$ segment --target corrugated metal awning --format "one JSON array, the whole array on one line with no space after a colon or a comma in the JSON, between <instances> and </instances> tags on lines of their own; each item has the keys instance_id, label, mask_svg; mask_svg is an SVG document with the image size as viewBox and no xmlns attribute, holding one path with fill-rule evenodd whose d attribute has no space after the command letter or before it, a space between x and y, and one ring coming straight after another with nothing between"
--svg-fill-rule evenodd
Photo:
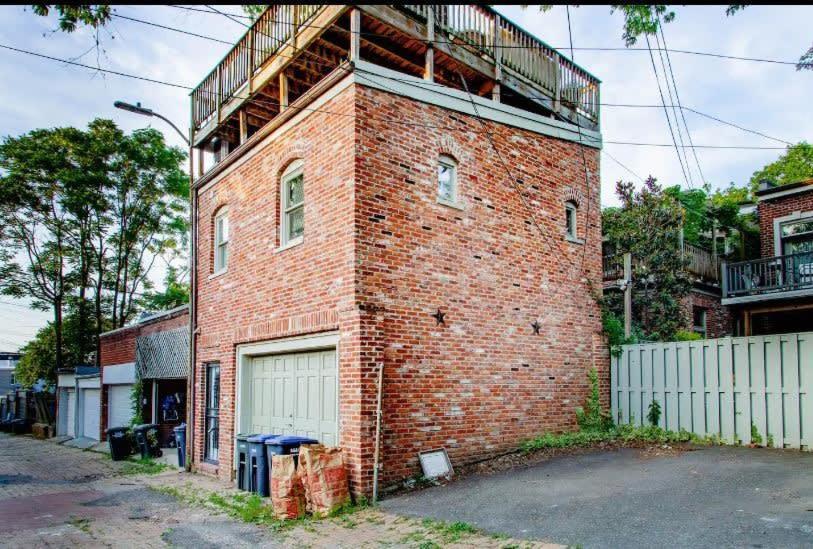
<instances>
[{"instance_id":1,"label":"corrugated metal awning","mask_svg":"<svg viewBox=\"0 0 813 549\"><path fill-rule=\"evenodd\" d=\"M141 336L136 339L136 370L140 378L147 379L185 378L188 374L189 348L189 335L188 328L182 327L176 329L158 332L152 334Z\"/></svg>"}]
</instances>

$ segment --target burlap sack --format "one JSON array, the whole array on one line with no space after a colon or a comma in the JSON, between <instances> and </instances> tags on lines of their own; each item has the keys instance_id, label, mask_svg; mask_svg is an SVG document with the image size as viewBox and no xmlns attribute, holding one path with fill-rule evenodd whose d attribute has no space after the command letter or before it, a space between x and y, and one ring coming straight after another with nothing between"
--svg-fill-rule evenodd
<instances>
[{"instance_id":1,"label":"burlap sack","mask_svg":"<svg viewBox=\"0 0 813 549\"><path fill-rule=\"evenodd\" d=\"M309 510L315 515L323 516L328 515L350 501L347 471L345 465L343 451L339 448L328 448L321 445L311 445L300 450L300 468L304 473L306 500L309 504Z\"/></svg>"},{"instance_id":2,"label":"burlap sack","mask_svg":"<svg viewBox=\"0 0 813 549\"><path fill-rule=\"evenodd\" d=\"M279 519L297 519L305 514L305 504L304 491L300 477L297 473L293 455L273 455L271 467L271 498L275 517Z\"/></svg>"}]
</instances>

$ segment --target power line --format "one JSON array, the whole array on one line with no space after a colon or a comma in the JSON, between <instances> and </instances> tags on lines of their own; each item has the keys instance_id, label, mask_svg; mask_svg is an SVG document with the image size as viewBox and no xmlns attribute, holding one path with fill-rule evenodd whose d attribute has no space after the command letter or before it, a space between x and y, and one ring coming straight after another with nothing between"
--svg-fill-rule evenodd
<instances>
[{"instance_id":1,"label":"power line","mask_svg":"<svg viewBox=\"0 0 813 549\"><path fill-rule=\"evenodd\" d=\"M695 114L764 138L791 145L791 142L770 136L758 131L749 129L736 124L682 105L678 96L678 105L667 105L667 107L680 109L691 145L691 137L687 127L683 111L687 110ZM227 45L233 45L232 42L209 36L188 31L182 29L114 13L113 15L120 18L147 25ZM602 107L656 108L663 108L662 105L628 104L606 103L598 103ZM507 90L501 90L502 95L518 97L523 95ZM194 11L210 14L216 14L208 10L195 9ZM663 49L667 52L667 60L671 70L671 63L668 52L676 50ZM424 84L442 87L448 87L442 84L425 82ZM573 50L580 50L586 48L571 48L571 59L573 56ZM336 65L320 63L324 66L334 67ZM703 179L702 170L698 163L698 169ZM541 96L529 94L533 98L541 98ZM291 58L280 53L276 54L281 56ZM252 51L260 51L255 49Z\"/></svg>"},{"instance_id":2,"label":"power line","mask_svg":"<svg viewBox=\"0 0 813 549\"><path fill-rule=\"evenodd\" d=\"M93 66L22 49L0 43L0 48L75 66L114 75L187 90L195 89L190 86L160 80ZM719 145L692 145L697 148L713 149L754 150L785 150L786 147ZM669 147L674 145L655 143L603 140L584 135L584 138L598 143L633 146ZM450 129L440 126L376 117L375 119L382 122L401 125L445 129ZM309 108L299 106L287 105L287 107L308 112L314 112L345 117L354 117L354 114L338 113L322 109ZM265 104L279 107L280 103L267 100L257 100L258 104ZM355 69L359 73L365 73L366 71ZM408 79L403 82L414 83ZM527 119L539 121L528 116ZM382 76L384 78L392 79L392 77Z\"/></svg>"},{"instance_id":3,"label":"power line","mask_svg":"<svg viewBox=\"0 0 813 549\"><path fill-rule=\"evenodd\" d=\"M666 56L668 67L675 93L675 97L677 101L678 107L690 146L692 144L692 152L701 180L701 184L706 183L705 179L696 150L693 146L693 142L689 128L686 120L685 115L680 98L675 76L672 67L668 48L666 42L665 35L663 31L663 24L658 25L660 31ZM663 70L667 70L665 66Z\"/></svg>"},{"instance_id":4,"label":"power line","mask_svg":"<svg viewBox=\"0 0 813 549\"><path fill-rule=\"evenodd\" d=\"M663 110L666 117L669 130L683 175L685 181L687 185L689 184L687 175L675 137L668 111L660 83L660 81L652 52L650 48L649 54L651 63L662 104L663 104ZM650 45L648 35L645 34L646 41L648 48Z\"/></svg>"}]
</instances>

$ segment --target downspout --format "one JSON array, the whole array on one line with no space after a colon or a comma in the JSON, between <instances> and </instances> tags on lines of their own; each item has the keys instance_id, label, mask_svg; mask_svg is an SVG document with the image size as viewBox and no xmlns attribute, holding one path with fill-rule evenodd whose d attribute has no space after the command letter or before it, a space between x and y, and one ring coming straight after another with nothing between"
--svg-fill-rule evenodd
<instances>
[{"instance_id":1,"label":"downspout","mask_svg":"<svg viewBox=\"0 0 813 549\"><path fill-rule=\"evenodd\" d=\"M195 430L195 398L196 360L195 356L196 304L196 264L197 256L196 252L197 222L197 194L194 189L194 133L193 120L190 116L189 174L190 184L190 249L189 260L190 264L189 311L189 363L187 385L187 441L185 471L191 471L192 467Z\"/></svg>"},{"instance_id":2,"label":"downspout","mask_svg":"<svg viewBox=\"0 0 813 549\"><path fill-rule=\"evenodd\" d=\"M378 483L380 464L380 445L381 429L382 407L383 379L384 365L383 360L379 368L377 394L376 417L375 445L374 450L374 468L372 501L374 505L378 498Z\"/></svg>"}]
</instances>

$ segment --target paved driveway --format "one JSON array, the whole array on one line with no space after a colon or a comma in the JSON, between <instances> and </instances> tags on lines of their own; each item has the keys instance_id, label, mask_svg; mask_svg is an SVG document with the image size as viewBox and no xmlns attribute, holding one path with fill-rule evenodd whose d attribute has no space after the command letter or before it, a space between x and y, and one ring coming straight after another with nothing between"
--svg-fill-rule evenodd
<instances>
[{"instance_id":1,"label":"paved driveway","mask_svg":"<svg viewBox=\"0 0 813 549\"><path fill-rule=\"evenodd\" d=\"M779 450L714 447L659 457L634 449L558 457L530 467L484 476L470 477L454 483L386 500L383 505L386 510L411 516L466 521L488 531L586 547L813 547L813 454Z\"/></svg>"}]
</instances>

